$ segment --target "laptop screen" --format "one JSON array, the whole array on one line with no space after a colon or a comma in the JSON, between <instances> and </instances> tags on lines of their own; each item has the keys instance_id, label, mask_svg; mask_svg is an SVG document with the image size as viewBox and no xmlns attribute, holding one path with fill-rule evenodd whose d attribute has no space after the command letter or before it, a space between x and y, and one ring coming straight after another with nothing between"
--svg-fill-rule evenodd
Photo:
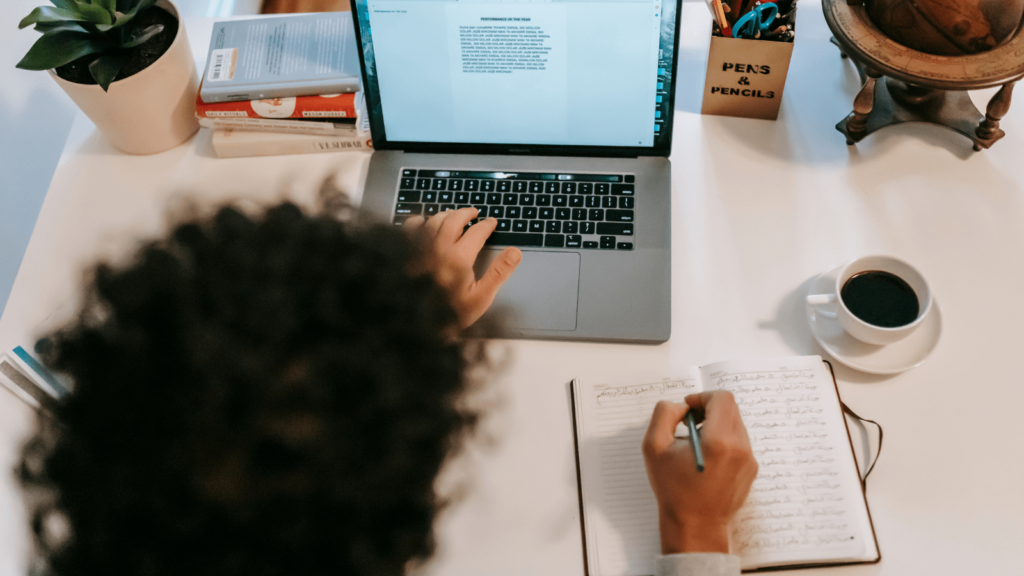
<instances>
[{"instance_id":1,"label":"laptop screen","mask_svg":"<svg viewBox=\"0 0 1024 576\"><path fill-rule=\"evenodd\" d=\"M611 152L615 155L667 155L670 146L678 0L353 0L363 59L364 82L375 147L415 150L594 154Z\"/></svg>"}]
</instances>

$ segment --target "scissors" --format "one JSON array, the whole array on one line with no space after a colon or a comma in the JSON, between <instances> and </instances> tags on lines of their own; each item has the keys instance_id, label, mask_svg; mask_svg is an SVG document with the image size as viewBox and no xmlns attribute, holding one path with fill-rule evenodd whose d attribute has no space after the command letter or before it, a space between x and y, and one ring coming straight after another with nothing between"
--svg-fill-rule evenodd
<instances>
[{"instance_id":1,"label":"scissors","mask_svg":"<svg viewBox=\"0 0 1024 576\"><path fill-rule=\"evenodd\" d=\"M771 24L775 19L779 12L778 7L775 3L770 2L756 6L750 11L738 19L733 27L733 38L751 39L756 38L768 32Z\"/></svg>"}]
</instances>

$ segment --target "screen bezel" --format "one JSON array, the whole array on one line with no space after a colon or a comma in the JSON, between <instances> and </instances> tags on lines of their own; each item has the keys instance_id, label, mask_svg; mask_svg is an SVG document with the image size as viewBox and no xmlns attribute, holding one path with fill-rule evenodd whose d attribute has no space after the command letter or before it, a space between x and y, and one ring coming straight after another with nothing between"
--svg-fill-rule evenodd
<instances>
[{"instance_id":1,"label":"screen bezel","mask_svg":"<svg viewBox=\"0 0 1024 576\"><path fill-rule=\"evenodd\" d=\"M671 76L667 113L661 125L662 142L647 147L557 145L460 143L389 141L386 136L383 119L372 112L376 109L383 111L379 101L379 89L376 82L370 83L368 76L357 0L349 0L358 48L363 90L369 117L373 147L377 150L397 150L420 153L481 154L494 155L582 156L587 157L638 157L642 156L669 157L671 153L676 88L678 83L679 30L683 5L683 0L673 0L676 6L673 33Z\"/></svg>"}]
</instances>

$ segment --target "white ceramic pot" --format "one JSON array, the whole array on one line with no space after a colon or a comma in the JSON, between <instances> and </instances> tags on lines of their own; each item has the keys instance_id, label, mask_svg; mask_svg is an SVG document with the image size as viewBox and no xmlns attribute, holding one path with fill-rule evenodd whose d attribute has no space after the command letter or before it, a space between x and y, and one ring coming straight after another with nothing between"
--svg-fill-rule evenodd
<instances>
[{"instance_id":1,"label":"white ceramic pot","mask_svg":"<svg viewBox=\"0 0 1024 576\"><path fill-rule=\"evenodd\" d=\"M170 0L159 0L156 5L165 9L177 18L179 22L177 34L170 47L158 60L145 69L127 78L113 82L105 93L98 85L79 84L63 80L50 69L50 74L75 103L93 122L114 146L124 152L132 154L154 154L176 146L191 137L199 128L195 113L195 98L199 87L195 64L180 13Z\"/></svg>"}]
</instances>

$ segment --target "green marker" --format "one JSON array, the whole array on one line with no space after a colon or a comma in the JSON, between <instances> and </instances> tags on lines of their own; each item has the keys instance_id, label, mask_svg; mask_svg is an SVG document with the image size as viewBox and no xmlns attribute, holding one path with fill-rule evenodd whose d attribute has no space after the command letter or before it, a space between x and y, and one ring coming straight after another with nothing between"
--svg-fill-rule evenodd
<instances>
[{"instance_id":1,"label":"green marker","mask_svg":"<svg viewBox=\"0 0 1024 576\"><path fill-rule=\"evenodd\" d=\"M702 451L699 439L693 410L691 409L686 413L685 420L689 430L689 438L692 449L693 448L695 455L697 471L699 472L703 472L705 467Z\"/></svg>"}]
</instances>

